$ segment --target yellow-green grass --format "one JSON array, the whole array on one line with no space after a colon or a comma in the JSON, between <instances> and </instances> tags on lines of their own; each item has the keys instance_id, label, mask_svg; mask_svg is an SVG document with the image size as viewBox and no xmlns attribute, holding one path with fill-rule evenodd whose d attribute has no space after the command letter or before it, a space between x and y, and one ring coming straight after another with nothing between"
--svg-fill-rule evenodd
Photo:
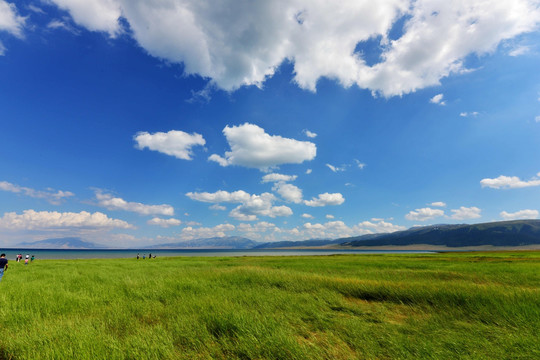
<instances>
[{"instance_id":1,"label":"yellow-green grass","mask_svg":"<svg viewBox=\"0 0 540 360\"><path fill-rule=\"evenodd\" d=\"M540 252L489 253L395 254L298 257L267 257L177 258L98 260L38 260L26 266L12 261L0 284L0 359L370 359L467 358L490 359L540 359Z\"/></svg>"}]
</instances>

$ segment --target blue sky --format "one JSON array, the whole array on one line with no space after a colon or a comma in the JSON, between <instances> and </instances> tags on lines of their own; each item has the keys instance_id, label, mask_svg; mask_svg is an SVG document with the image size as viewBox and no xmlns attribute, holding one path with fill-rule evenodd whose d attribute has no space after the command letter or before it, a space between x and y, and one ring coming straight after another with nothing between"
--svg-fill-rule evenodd
<instances>
[{"instance_id":1,"label":"blue sky","mask_svg":"<svg viewBox=\"0 0 540 360\"><path fill-rule=\"evenodd\" d=\"M76 236L108 246L133 247L217 236L239 235L259 241L297 240L353 236L439 223L471 223L539 217L540 204L540 1L345 1L338 4L307 1L225 1L208 6L205 1L147 0L91 0L0 1L0 247L55 237Z\"/></svg>"}]
</instances>

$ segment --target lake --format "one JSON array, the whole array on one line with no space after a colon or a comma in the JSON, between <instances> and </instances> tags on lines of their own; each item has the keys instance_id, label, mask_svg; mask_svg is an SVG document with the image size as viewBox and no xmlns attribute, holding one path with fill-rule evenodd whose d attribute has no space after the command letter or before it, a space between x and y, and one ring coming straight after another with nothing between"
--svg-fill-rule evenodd
<instances>
[{"instance_id":1,"label":"lake","mask_svg":"<svg viewBox=\"0 0 540 360\"><path fill-rule=\"evenodd\" d=\"M115 249L84 250L76 249L23 249L9 248L7 249L0 249L0 252L5 253L8 260L15 261L16 255L21 253L24 259L25 255L33 255L38 259L88 259L135 258L138 253L147 257L150 252L155 257L202 256L224 257L254 256L302 256L348 254L406 253L433 253L430 251L419 251L413 250L409 251L373 250L348 250L312 249L227 249Z\"/></svg>"}]
</instances>

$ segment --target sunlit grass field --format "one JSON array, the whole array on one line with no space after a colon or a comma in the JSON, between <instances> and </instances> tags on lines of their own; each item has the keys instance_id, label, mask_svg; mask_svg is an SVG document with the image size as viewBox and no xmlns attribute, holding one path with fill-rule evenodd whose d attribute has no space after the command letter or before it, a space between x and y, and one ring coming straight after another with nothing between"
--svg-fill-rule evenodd
<instances>
[{"instance_id":1,"label":"sunlit grass field","mask_svg":"<svg viewBox=\"0 0 540 360\"><path fill-rule=\"evenodd\" d=\"M467 358L490 359L540 359L540 252L477 253L350 255L300 257L256 257L123 259L113 260L37 260L27 266L10 260L10 267L0 283L0 359L365 359L444 359Z\"/></svg>"}]
</instances>

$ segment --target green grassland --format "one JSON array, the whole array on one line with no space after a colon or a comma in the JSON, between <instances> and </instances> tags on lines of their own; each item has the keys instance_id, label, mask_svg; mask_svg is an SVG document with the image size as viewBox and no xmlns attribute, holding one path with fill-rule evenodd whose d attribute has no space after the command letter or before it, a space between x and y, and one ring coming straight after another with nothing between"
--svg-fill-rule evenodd
<instances>
[{"instance_id":1,"label":"green grassland","mask_svg":"<svg viewBox=\"0 0 540 360\"><path fill-rule=\"evenodd\" d=\"M148 259L88 260L37 260L28 266L12 261L0 284L0 359L365 359L447 359L466 358L489 359L540 359L540 252L494 252L488 253L349 255L303 257L245 257L199 258L185 257Z\"/></svg>"}]
</instances>

